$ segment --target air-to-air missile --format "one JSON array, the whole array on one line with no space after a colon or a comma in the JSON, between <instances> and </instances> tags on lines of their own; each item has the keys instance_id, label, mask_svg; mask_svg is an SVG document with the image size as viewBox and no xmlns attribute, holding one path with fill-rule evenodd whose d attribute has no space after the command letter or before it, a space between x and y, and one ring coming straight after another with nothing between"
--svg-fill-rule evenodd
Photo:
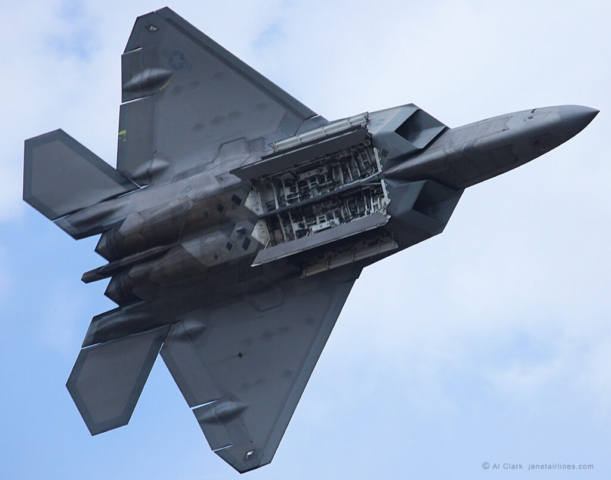
<instances>
[{"instance_id":1,"label":"air-to-air missile","mask_svg":"<svg viewBox=\"0 0 611 480\"><path fill-rule=\"evenodd\" d=\"M138 17L122 58L122 96L116 170L60 129L25 141L24 199L75 239L101 234L96 250L108 263L83 275L84 283L110 279L106 293L119 307L93 318L67 386L92 435L127 424L159 351L194 414L213 450L241 473L270 462L355 279L366 266L442 232L466 188L523 165L562 144L585 128L599 111L581 106L543 107L504 115L451 129L419 107L409 104L329 122L277 87L167 8Z\"/></svg>"}]
</instances>

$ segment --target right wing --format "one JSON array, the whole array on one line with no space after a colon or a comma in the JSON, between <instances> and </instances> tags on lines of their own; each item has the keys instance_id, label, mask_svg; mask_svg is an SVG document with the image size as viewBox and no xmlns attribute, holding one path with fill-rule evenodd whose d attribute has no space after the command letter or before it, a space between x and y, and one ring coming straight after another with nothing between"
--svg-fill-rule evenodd
<instances>
[{"instance_id":1,"label":"right wing","mask_svg":"<svg viewBox=\"0 0 611 480\"><path fill-rule=\"evenodd\" d=\"M271 288L216 307L199 310L188 319L174 324L160 353L197 419L212 449L222 458L241 473L270 463L310 376L360 270L351 266L329 271L302 279L295 277Z\"/></svg>"},{"instance_id":2,"label":"right wing","mask_svg":"<svg viewBox=\"0 0 611 480\"><path fill-rule=\"evenodd\" d=\"M237 148L243 158L250 153L263 152L267 143L294 134L304 120L316 116L314 112L244 63L167 7L137 18L122 58L122 89L123 93L120 117L117 170L141 185L156 181L168 181L179 172L211 163L219 156L222 146L230 142L241 141L227 155ZM318 122L328 123L319 116Z\"/></svg>"}]
</instances>

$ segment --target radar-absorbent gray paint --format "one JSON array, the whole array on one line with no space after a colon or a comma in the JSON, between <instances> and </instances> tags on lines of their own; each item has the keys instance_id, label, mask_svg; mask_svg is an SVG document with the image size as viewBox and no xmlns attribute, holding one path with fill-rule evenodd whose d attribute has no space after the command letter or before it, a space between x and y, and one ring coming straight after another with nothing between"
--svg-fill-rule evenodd
<instances>
[{"instance_id":1,"label":"radar-absorbent gray paint","mask_svg":"<svg viewBox=\"0 0 611 480\"><path fill-rule=\"evenodd\" d=\"M309 378L354 283L363 268L442 232L466 188L527 163L570 139L588 125L599 111L581 106L555 106L512 113L451 129L413 103L328 122L232 55L168 8L138 17L122 58L122 101L119 124L117 169L113 168L60 129L25 141L24 199L75 239L100 235L96 250L108 263L82 275L86 283L110 278L105 294L119 306L93 318L67 386L92 435L127 425L159 351L214 452L242 473L270 463Z\"/></svg>"}]
</instances>

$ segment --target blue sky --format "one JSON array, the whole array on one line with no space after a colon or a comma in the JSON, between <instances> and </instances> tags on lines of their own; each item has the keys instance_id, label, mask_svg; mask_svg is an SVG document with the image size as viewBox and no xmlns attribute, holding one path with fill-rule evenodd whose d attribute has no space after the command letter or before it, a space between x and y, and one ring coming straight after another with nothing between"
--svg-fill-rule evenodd
<instances>
[{"instance_id":1,"label":"blue sky","mask_svg":"<svg viewBox=\"0 0 611 480\"><path fill-rule=\"evenodd\" d=\"M608 152L611 68L608 61L611 9L604 1L483 2L474 0L414 2L228 1L222 3L177 1L168 6L328 120L413 102L452 127L507 112L558 104L581 104L602 110L593 123L573 140L526 166L466 191L444 234L368 268L357 282L271 465L246 475L251 479L322 478L496 478L502 475L543 479L578 478L603 479L611 476L611 377L610 276L611 205L607 191L611 169ZM96 239L76 241L21 201L22 140L60 127L114 166L120 92L120 57L136 16L164 6L143 0L113 5L99 1L76 3L34 0L5 7L7 22L0 38L10 51L3 63L2 151L0 155L0 323L4 340L0 355L0 464L3 478L127 479L142 478L187 480L235 478L239 475L214 455L161 360L156 363L129 426L91 438L64 386L91 318L115 305L102 295L106 285L80 283L81 273L101 265L102 259L93 252ZM513 472L482 470L482 463L593 463L593 471Z\"/></svg>"}]
</instances>

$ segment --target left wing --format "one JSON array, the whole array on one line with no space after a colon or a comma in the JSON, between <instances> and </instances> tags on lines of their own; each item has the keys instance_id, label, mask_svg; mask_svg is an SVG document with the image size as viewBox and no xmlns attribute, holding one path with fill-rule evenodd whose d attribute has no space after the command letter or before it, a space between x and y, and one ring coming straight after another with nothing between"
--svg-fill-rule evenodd
<instances>
[{"instance_id":1,"label":"left wing","mask_svg":"<svg viewBox=\"0 0 611 480\"><path fill-rule=\"evenodd\" d=\"M239 472L245 472L270 463L310 376L360 270L350 266L329 271L302 279L295 277L273 287L214 308L205 308L173 326L161 351L161 355L198 421L212 449Z\"/></svg>"},{"instance_id":2,"label":"left wing","mask_svg":"<svg viewBox=\"0 0 611 480\"><path fill-rule=\"evenodd\" d=\"M252 153L263 152L269 142L294 134L304 119L316 116L314 112L247 65L168 8L164 8L137 18L122 58L122 104L120 113L117 170L141 185L156 181L169 181L177 173L210 163L220 156L238 155L244 158ZM223 150L223 146L237 140L236 144Z\"/></svg>"}]
</instances>

